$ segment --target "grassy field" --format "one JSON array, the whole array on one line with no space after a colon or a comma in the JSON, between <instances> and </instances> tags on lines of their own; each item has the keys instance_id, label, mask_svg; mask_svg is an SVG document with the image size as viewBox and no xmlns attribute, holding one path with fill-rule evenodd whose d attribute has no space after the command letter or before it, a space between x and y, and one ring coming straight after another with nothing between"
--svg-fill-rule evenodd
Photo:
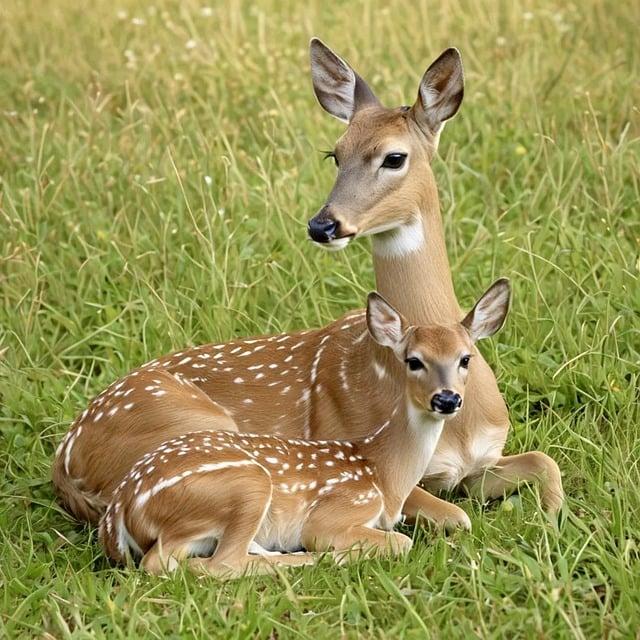
<instances>
[{"instance_id":1,"label":"grassy field","mask_svg":"<svg viewBox=\"0 0 640 640\"><path fill-rule=\"evenodd\" d=\"M640 638L640 419L638 386L640 378L640 106L637 12L633 2L404 2L234 1L208 6L190 0L147 3L4 0L0 7L0 577L0 634L4 637L441 638ZM505 332L483 349L496 369L514 421L507 452L539 448L558 460L569 498L558 528L544 518L532 488L496 505L456 498L473 520L473 532L446 536L419 526L414 549L404 561L370 561L338 569L329 562L280 575L221 584L182 573L165 579L108 567L92 530L77 526L55 503L49 477L53 451L74 416L94 393L137 364L181 346L250 334L321 325L362 303L373 282L371 261L365 241L341 254L325 254L306 242L305 221L322 203L335 175L318 150L330 149L342 126L316 106L309 80L306 43L315 34L349 58L390 106L413 100L421 73L443 47L457 45L466 64L467 91L460 114L444 133L435 166L457 292L466 305L497 275L510 275L515 285L514 309Z\"/></svg>"}]
</instances>

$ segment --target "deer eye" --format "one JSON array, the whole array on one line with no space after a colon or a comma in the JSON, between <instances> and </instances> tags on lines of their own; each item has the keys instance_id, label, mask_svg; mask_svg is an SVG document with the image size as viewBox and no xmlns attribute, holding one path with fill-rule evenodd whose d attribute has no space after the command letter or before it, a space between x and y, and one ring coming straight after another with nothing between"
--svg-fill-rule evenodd
<instances>
[{"instance_id":1,"label":"deer eye","mask_svg":"<svg viewBox=\"0 0 640 640\"><path fill-rule=\"evenodd\" d=\"M402 153L392 153L385 156L381 166L383 168L395 169L396 170L402 168L404 165L408 154Z\"/></svg>"},{"instance_id":2,"label":"deer eye","mask_svg":"<svg viewBox=\"0 0 640 640\"><path fill-rule=\"evenodd\" d=\"M334 153L336 152L326 152L324 156L324 160L331 158L334 160L334 163L337 168L339 164L336 154Z\"/></svg>"},{"instance_id":3,"label":"deer eye","mask_svg":"<svg viewBox=\"0 0 640 640\"><path fill-rule=\"evenodd\" d=\"M413 357L409 358L408 357L405 361L408 365L409 369L412 371L416 371L422 369L424 369L424 365L418 358Z\"/></svg>"},{"instance_id":4,"label":"deer eye","mask_svg":"<svg viewBox=\"0 0 640 640\"><path fill-rule=\"evenodd\" d=\"M470 360L471 356L469 355L464 355L460 360L460 367L466 369L469 367Z\"/></svg>"}]
</instances>

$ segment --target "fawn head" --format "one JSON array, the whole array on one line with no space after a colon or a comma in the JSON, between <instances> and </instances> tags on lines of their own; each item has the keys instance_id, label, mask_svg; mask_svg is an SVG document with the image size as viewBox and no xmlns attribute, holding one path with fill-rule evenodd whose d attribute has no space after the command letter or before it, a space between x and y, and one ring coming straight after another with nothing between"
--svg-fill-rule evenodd
<instances>
[{"instance_id":1,"label":"fawn head","mask_svg":"<svg viewBox=\"0 0 640 640\"><path fill-rule=\"evenodd\" d=\"M389 233L403 225L419 222L418 217L425 193L436 197L437 193L430 163L437 148L440 133L446 121L455 115L463 99L463 69L460 55L456 48L446 49L426 71L420 83L416 102L410 107L384 108L363 79L343 60L315 37L310 44L311 70L314 92L322 107L333 116L349 125L327 157L332 157L339 171L335 184L325 204L308 223L308 234L312 240L330 249L342 249L356 236Z\"/></svg>"},{"instance_id":2,"label":"fawn head","mask_svg":"<svg viewBox=\"0 0 640 640\"><path fill-rule=\"evenodd\" d=\"M510 299L510 282L504 278L496 281L483 295L460 323L450 326L409 326L404 318L376 292L369 294L367 310L367 325L372 338L380 345L392 349L396 357L404 364L406 373L405 381L407 398L416 410L429 413L440 418L452 417L463 406L465 386L474 351L474 342L493 335L503 326L509 309Z\"/></svg>"}]
</instances>

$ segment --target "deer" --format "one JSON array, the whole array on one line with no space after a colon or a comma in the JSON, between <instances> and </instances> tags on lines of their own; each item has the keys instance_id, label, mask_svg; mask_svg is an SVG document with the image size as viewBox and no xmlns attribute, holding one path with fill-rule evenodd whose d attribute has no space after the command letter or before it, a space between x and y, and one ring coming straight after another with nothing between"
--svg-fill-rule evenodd
<instances>
[{"instance_id":1,"label":"deer","mask_svg":"<svg viewBox=\"0 0 640 640\"><path fill-rule=\"evenodd\" d=\"M54 487L62 505L79 520L97 524L120 482L139 458L168 440L199 429L241 431L313 440L347 439L367 436L372 424L381 424L390 418L386 397L393 389L390 359L368 335L364 309L355 309L321 328L193 346L156 358L130 371L101 391L75 419L56 450L52 472ZM455 298L442 230L437 191L430 165L442 124L455 114L462 96L462 68L458 51L450 48L431 64L421 80L418 99L412 108L384 109L356 73L317 39L311 40L311 66L314 89L322 106L350 124L333 152L340 166L336 184L326 204L309 224L309 236L324 248L344 248L356 235L373 235L375 281L382 295L413 324L456 323L464 316ZM540 451L502 457L509 425L507 411L490 368L479 352L473 354L465 406L442 437L425 475L426 489L415 486L402 510L409 522L421 516L438 527L470 529L472 523L464 509L433 494L461 486L486 497L499 497L515 489L521 481L539 481L543 506L553 513L563 504L560 472L554 461ZM379 177L365 174L373 161L403 164L399 169L384 168ZM379 156L391 144L394 152Z\"/></svg>"},{"instance_id":2,"label":"deer","mask_svg":"<svg viewBox=\"0 0 640 640\"><path fill-rule=\"evenodd\" d=\"M348 126L331 151L325 155L337 164L337 179L325 203L308 222L308 236L317 246L334 251L344 249L357 238L370 236L376 289L412 323L455 323L462 315L455 293L445 242L437 188L431 164L436 155L443 126L458 113L464 94L464 75L461 55L456 48L448 48L425 70L414 105L386 109L357 71L316 37L309 43L314 94L324 110ZM420 483L430 493L413 491L404 507L408 515L420 512L430 520L468 525L455 506L437 499L435 494L460 488L484 500L502 497L514 491L521 482L539 482L542 505L552 515L561 508L564 498L561 475L557 462L541 451L502 455L510 425L507 408L498 388L494 374L480 352L475 350L469 377L465 407L449 424Z\"/></svg>"},{"instance_id":3,"label":"deer","mask_svg":"<svg viewBox=\"0 0 640 640\"><path fill-rule=\"evenodd\" d=\"M464 404L465 386L475 341L494 335L503 325L509 309L510 291L508 279L496 280L461 322L447 325L413 326L376 292L369 293L366 315L367 330L377 349L389 356L393 392L384 398L390 409L389 418L365 437L348 440L312 440L208 429L178 435L142 456L120 482L100 521L99 535L108 558L122 563L132 556L150 574L174 570L186 559L190 569L224 578L271 571L275 565L290 567L313 563L317 552L331 552L344 562L365 553L392 556L409 552L413 539L392 529L399 521L406 498L423 475L443 430ZM355 338L353 328L347 328L345 338ZM155 393L166 390L162 380ZM190 382L185 385L198 393L197 387Z\"/></svg>"}]
</instances>

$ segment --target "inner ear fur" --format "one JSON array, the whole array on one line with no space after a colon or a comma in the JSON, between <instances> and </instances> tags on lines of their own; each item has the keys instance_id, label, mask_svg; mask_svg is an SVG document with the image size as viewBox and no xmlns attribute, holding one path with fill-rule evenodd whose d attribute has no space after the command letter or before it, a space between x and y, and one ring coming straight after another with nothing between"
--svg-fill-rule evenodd
<instances>
[{"instance_id":1,"label":"inner ear fur","mask_svg":"<svg viewBox=\"0 0 640 640\"><path fill-rule=\"evenodd\" d=\"M429 66L421 80L416 101L412 108L412 113L414 118L422 128L437 136L446 122L456 114L462 102L464 94L464 74L461 56L456 48L451 47L447 49Z\"/></svg>"},{"instance_id":2,"label":"inner ear fur","mask_svg":"<svg viewBox=\"0 0 640 640\"><path fill-rule=\"evenodd\" d=\"M506 278L501 278L492 284L476 303L462 321L462 325L466 328L474 342L478 340L492 336L500 330L504 324L510 308L511 292L510 281Z\"/></svg>"},{"instance_id":3,"label":"inner ear fur","mask_svg":"<svg viewBox=\"0 0 640 640\"><path fill-rule=\"evenodd\" d=\"M348 63L335 53L318 38L312 38L310 42L310 53L311 73L314 92L320 104L329 114L346 123L350 122L356 112L364 107L380 104L374 93L365 82Z\"/></svg>"}]
</instances>

